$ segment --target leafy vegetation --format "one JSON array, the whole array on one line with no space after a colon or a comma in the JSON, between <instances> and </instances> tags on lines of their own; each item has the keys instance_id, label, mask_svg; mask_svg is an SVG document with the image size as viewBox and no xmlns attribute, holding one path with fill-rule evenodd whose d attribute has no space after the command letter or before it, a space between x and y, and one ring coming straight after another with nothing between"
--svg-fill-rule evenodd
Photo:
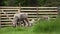
<instances>
[{"instance_id":1,"label":"leafy vegetation","mask_svg":"<svg viewBox=\"0 0 60 34\"><path fill-rule=\"evenodd\" d=\"M19 2L21 5L22 6L60 6L60 0L0 0L0 6L19 6Z\"/></svg>"}]
</instances>

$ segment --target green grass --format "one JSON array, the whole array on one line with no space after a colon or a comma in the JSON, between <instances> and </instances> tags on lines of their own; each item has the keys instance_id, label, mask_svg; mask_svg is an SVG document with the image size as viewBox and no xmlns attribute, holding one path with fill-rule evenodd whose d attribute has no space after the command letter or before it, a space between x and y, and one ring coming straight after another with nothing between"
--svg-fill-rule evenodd
<instances>
[{"instance_id":1,"label":"green grass","mask_svg":"<svg viewBox=\"0 0 60 34\"><path fill-rule=\"evenodd\" d=\"M19 27L15 28L9 27L5 27L7 28L1 28L0 30L0 34L60 34L56 32L42 32L38 33L32 32L31 31L30 27L29 29L27 28L23 28L25 27L21 28Z\"/></svg>"},{"instance_id":2,"label":"green grass","mask_svg":"<svg viewBox=\"0 0 60 34\"><path fill-rule=\"evenodd\" d=\"M17 28L7 27L9 28L3 28L0 30L0 34L59 34L59 32L41 32L39 33L31 32L31 30L26 28L22 30L23 29L19 28L21 29Z\"/></svg>"},{"instance_id":3,"label":"green grass","mask_svg":"<svg viewBox=\"0 0 60 34\"><path fill-rule=\"evenodd\" d=\"M49 21L43 20L41 20L37 21L36 25L35 25L31 27L15 27L17 28L10 27L6 27L0 28L0 34L60 34L60 19L57 19L53 20L53 19Z\"/></svg>"},{"instance_id":4,"label":"green grass","mask_svg":"<svg viewBox=\"0 0 60 34\"><path fill-rule=\"evenodd\" d=\"M37 25L34 26L33 29L34 32L49 32L47 31L51 32L56 31L60 31L60 21L57 19L53 20L49 20L51 21L43 20L38 21Z\"/></svg>"},{"instance_id":5,"label":"green grass","mask_svg":"<svg viewBox=\"0 0 60 34\"><path fill-rule=\"evenodd\" d=\"M0 30L0 34L34 34L36 33L32 33L30 30L30 27L15 27L17 28L9 27L4 27L6 28L1 28Z\"/></svg>"}]
</instances>

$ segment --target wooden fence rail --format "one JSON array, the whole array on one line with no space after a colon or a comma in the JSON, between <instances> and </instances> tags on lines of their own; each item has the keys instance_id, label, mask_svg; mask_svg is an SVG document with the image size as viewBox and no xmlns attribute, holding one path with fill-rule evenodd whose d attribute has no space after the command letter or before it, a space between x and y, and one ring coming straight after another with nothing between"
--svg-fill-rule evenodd
<instances>
[{"instance_id":1,"label":"wooden fence rail","mask_svg":"<svg viewBox=\"0 0 60 34\"><path fill-rule=\"evenodd\" d=\"M38 17L44 16L48 16L52 18L57 17L58 12L57 8L59 7L20 7L22 8L18 7L0 7L0 23L6 23L4 24L8 23L12 23L14 17L14 13L15 14L20 11L21 13L28 13L30 19L31 18L37 18L37 13L38 15ZM22 10L20 10L20 9L21 9ZM37 11L37 9L38 9L38 10Z\"/></svg>"}]
</instances>

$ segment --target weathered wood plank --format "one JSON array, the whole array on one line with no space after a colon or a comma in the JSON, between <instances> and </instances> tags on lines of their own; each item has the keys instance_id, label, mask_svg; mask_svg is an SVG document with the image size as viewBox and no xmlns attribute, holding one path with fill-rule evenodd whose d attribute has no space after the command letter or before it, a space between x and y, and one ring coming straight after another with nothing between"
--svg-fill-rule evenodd
<instances>
[{"instance_id":1,"label":"weathered wood plank","mask_svg":"<svg viewBox=\"0 0 60 34\"><path fill-rule=\"evenodd\" d=\"M58 11L56 10L37 10L40 11L48 11L52 12L53 11ZM20 10L23 11L28 11L26 12L31 11L38 11L36 10Z\"/></svg>"}]
</instances>

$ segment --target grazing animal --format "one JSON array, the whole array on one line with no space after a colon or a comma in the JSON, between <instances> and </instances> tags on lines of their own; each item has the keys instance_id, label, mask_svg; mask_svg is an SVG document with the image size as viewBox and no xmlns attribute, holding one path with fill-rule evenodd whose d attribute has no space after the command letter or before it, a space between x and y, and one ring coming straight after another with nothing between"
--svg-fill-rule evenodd
<instances>
[{"instance_id":1,"label":"grazing animal","mask_svg":"<svg viewBox=\"0 0 60 34\"><path fill-rule=\"evenodd\" d=\"M27 22L28 26L29 26L28 14L26 13L19 13L14 15L13 25L16 26L18 22L19 23L20 23L21 26L21 20L23 25L24 23L24 27L25 26Z\"/></svg>"}]
</instances>

